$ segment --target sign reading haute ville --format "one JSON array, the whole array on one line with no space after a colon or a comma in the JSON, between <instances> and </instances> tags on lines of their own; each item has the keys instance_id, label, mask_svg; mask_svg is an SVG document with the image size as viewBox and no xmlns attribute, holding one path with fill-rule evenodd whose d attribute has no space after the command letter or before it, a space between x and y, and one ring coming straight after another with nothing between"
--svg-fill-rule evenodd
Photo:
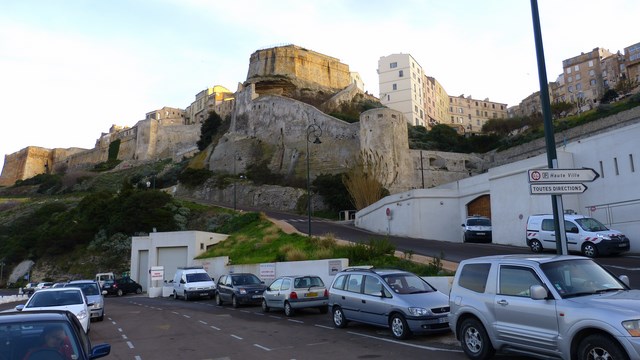
<instances>
[{"instance_id":1,"label":"sign reading haute ville","mask_svg":"<svg viewBox=\"0 0 640 360\"><path fill-rule=\"evenodd\" d=\"M582 168L580 169L536 169L528 170L528 175L530 186L530 193L533 195L548 195L579 194L587 191L587 186L580 182L591 182L598 178L599 174L594 170L590 168Z\"/></svg>"}]
</instances>

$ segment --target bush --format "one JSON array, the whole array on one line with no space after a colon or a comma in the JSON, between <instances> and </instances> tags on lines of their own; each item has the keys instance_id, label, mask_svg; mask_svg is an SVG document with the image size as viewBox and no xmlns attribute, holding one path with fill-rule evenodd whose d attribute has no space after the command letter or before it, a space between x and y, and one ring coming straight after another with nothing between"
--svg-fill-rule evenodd
<instances>
[{"instance_id":1,"label":"bush","mask_svg":"<svg viewBox=\"0 0 640 360\"><path fill-rule=\"evenodd\" d=\"M222 225L216 228L216 232L224 233L229 234L245 227L252 223L259 221L261 217L259 213L255 212L250 212L248 213L244 213L240 215L232 217Z\"/></svg>"},{"instance_id":2,"label":"bush","mask_svg":"<svg viewBox=\"0 0 640 360\"><path fill-rule=\"evenodd\" d=\"M201 185L208 179L213 176L213 172L207 169L201 169L185 168L177 177L178 181L182 184L188 188L196 187Z\"/></svg>"}]
</instances>

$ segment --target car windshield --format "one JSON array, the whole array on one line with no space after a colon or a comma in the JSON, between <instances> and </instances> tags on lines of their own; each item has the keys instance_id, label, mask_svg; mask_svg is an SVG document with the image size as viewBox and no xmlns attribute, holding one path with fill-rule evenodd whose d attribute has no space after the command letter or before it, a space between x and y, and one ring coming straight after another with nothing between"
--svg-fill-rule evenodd
<instances>
[{"instance_id":1,"label":"car windshield","mask_svg":"<svg viewBox=\"0 0 640 360\"><path fill-rule=\"evenodd\" d=\"M297 288L324 287L324 284L321 278L317 277L309 276L305 276L307 277L300 277L295 279L294 283L294 287Z\"/></svg>"},{"instance_id":2,"label":"car windshield","mask_svg":"<svg viewBox=\"0 0 640 360\"><path fill-rule=\"evenodd\" d=\"M382 276L383 279L389 284L393 291L399 294L412 294L433 292L435 289L431 287L428 283L421 278L416 275L408 273L399 273L397 274L391 274Z\"/></svg>"},{"instance_id":3,"label":"car windshield","mask_svg":"<svg viewBox=\"0 0 640 360\"><path fill-rule=\"evenodd\" d=\"M93 283L83 283L81 284L67 284L66 287L77 287L81 289L85 296L101 295L97 284Z\"/></svg>"},{"instance_id":4,"label":"car windshield","mask_svg":"<svg viewBox=\"0 0 640 360\"><path fill-rule=\"evenodd\" d=\"M543 271L553 286L563 298L573 297L597 294L610 291L617 291L626 289L625 285L614 276L599 265L590 259L579 259L575 260L570 260L553 262L540 265Z\"/></svg>"},{"instance_id":5,"label":"car windshield","mask_svg":"<svg viewBox=\"0 0 640 360\"><path fill-rule=\"evenodd\" d=\"M580 218L575 220L584 230L592 232L601 231L605 231L609 230L605 225L601 223L597 220L592 218Z\"/></svg>"},{"instance_id":6,"label":"car windshield","mask_svg":"<svg viewBox=\"0 0 640 360\"><path fill-rule=\"evenodd\" d=\"M81 293L77 290L68 289L70 290L54 291L39 291L34 293L27 303L25 307L28 308L45 307L62 306L78 304L83 304L83 299Z\"/></svg>"},{"instance_id":7,"label":"car windshield","mask_svg":"<svg viewBox=\"0 0 640 360\"><path fill-rule=\"evenodd\" d=\"M48 337L53 338L54 341L58 339L62 340L66 346L65 353L69 358L80 359L80 345L74 340L73 331L69 323L60 321L19 321L0 324L0 348L3 350L0 353L0 358L4 359L6 354L8 360L10 353L15 355L10 359L15 359L30 358L28 359L40 358L34 352L42 347L40 343ZM58 355L54 359L62 359Z\"/></svg>"},{"instance_id":8,"label":"car windshield","mask_svg":"<svg viewBox=\"0 0 640 360\"><path fill-rule=\"evenodd\" d=\"M232 276L232 280L234 285L256 285L261 283L260 279L256 276L252 274L248 274L246 275L242 275Z\"/></svg>"},{"instance_id":9,"label":"car windshield","mask_svg":"<svg viewBox=\"0 0 640 360\"><path fill-rule=\"evenodd\" d=\"M212 281L208 274L204 273L189 273L191 274L186 274L186 278L187 282L195 282Z\"/></svg>"},{"instance_id":10,"label":"car windshield","mask_svg":"<svg viewBox=\"0 0 640 360\"><path fill-rule=\"evenodd\" d=\"M489 219L479 218L475 218L471 219L468 219L467 222L468 226L491 226L491 223Z\"/></svg>"}]
</instances>

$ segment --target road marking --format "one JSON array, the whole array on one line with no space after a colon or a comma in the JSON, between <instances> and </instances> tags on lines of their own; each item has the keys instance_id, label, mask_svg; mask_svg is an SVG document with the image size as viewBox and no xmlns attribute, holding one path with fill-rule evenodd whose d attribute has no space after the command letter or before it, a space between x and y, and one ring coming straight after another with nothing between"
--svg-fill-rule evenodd
<instances>
[{"instance_id":1,"label":"road marking","mask_svg":"<svg viewBox=\"0 0 640 360\"><path fill-rule=\"evenodd\" d=\"M120 332L123 332L122 328L120 328L116 329Z\"/></svg>"},{"instance_id":2,"label":"road marking","mask_svg":"<svg viewBox=\"0 0 640 360\"><path fill-rule=\"evenodd\" d=\"M239 340L242 340L243 338L239 336L232 334L230 336L235 338Z\"/></svg>"},{"instance_id":3,"label":"road marking","mask_svg":"<svg viewBox=\"0 0 640 360\"><path fill-rule=\"evenodd\" d=\"M433 347L414 344L398 341L390 339L373 336L354 332L348 331L349 334L357 335L360 336L373 339L384 341L396 344L401 345L418 348L427 350L449 352L462 353L462 350L448 349L439 348Z\"/></svg>"},{"instance_id":4,"label":"road marking","mask_svg":"<svg viewBox=\"0 0 640 360\"><path fill-rule=\"evenodd\" d=\"M278 316L272 315L268 316L271 318L277 319L281 319L283 318Z\"/></svg>"},{"instance_id":5,"label":"road marking","mask_svg":"<svg viewBox=\"0 0 640 360\"><path fill-rule=\"evenodd\" d=\"M610 265L605 265L605 267L615 268L624 270L633 271L639 271L640 269L639 267L635 268L626 267L622 266Z\"/></svg>"},{"instance_id":6,"label":"road marking","mask_svg":"<svg viewBox=\"0 0 640 360\"><path fill-rule=\"evenodd\" d=\"M123 340L127 340L128 338L124 333L122 336Z\"/></svg>"},{"instance_id":7,"label":"road marking","mask_svg":"<svg viewBox=\"0 0 640 360\"><path fill-rule=\"evenodd\" d=\"M184 314L183 317L187 318L191 318L191 316Z\"/></svg>"},{"instance_id":8,"label":"road marking","mask_svg":"<svg viewBox=\"0 0 640 360\"><path fill-rule=\"evenodd\" d=\"M210 326L212 329L220 331L218 330L222 330L219 328L214 326Z\"/></svg>"},{"instance_id":9,"label":"road marking","mask_svg":"<svg viewBox=\"0 0 640 360\"><path fill-rule=\"evenodd\" d=\"M205 325L207 325L207 322L200 320L199 321L199 322Z\"/></svg>"},{"instance_id":10,"label":"road marking","mask_svg":"<svg viewBox=\"0 0 640 360\"><path fill-rule=\"evenodd\" d=\"M322 342L318 343L313 343L307 344L307 346L311 346L324 345L328 343L326 342Z\"/></svg>"},{"instance_id":11,"label":"road marking","mask_svg":"<svg viewBox=\"0 0 640 360\"><path fill-rule=\"evenodd\" d=\"M117 323L114 321L112 321L112 324L115 325Z\"/></svg>"},{"instance_id":12,"label":"road marking","mask_svg":"<svg viewBox=\"0 0 640 360\"><path fill-rule=\"evenodd\" d=\"M304 321L291 319L287 319L288 321L297 323L304 324Z\"/></svg>"},{"instance_id":13,"label":"road marking","mask_svg":"<svg viewBox=\"0 0 640 360\"><path fill-rule=\"evenodd\" d=\"M252 312L245 310L239 310L244 313L248 313L248 314Z\"/></svg>"},{"instance_id":14,"label":"road marking","mask_svg":"<svg viewBox=\"0 0 640 360\"><path fill-rule=\"evenodd\" d=\"M266 351L270 351L272 350L268 348L260 345L258 344L253 344L254 346L264 350Z\"/></svg>"},{"instance_id":15,"label":"road marking","mask_svg":"<svg viewBox=\"0 0 640 360\"><path fill-rule=\"evenodd\" d=\"M171 312L174 314L179 315L179 313L174 311Z\"/></svg>"},{"instance_id":16,"label":"road marking","mask_svg":"<svg viewBox=\"0 0 640 360\"><path fill-rule=\"evenodd\" d=\"M130 349L133 349L134 347L134 346L131 341L127 341L127 344Z\"/></svg>"},{"instance_id":17,"label":"road marking","mask_svg":"<svg viewBox=\"0 0 640 360\"><path fill-rule=\"evenodd\" d=\"M257 315L264 316L265 314L261 312L253 312L253 314Z\"/></svg>"},{"instance_id":18,"label":"road marking","mask_svg":"<svg viewBox=\"0 0 640 360\"><path fill-rule=\"evenodd\" d=\"M136 360L141 360L142 359L141 356L137 355L133 358Z\"/></svg>"},{"instance_id":19,"label":"road marking","mask_svg":"<svg viewBox=\"0 0 640 360\"><path fill-rule=\"evenodd\" d=\"M335 330L335 328L333 327L323 325L315 324L314 326L322 328L331 330Z\"/></svg>"}]
</instances>

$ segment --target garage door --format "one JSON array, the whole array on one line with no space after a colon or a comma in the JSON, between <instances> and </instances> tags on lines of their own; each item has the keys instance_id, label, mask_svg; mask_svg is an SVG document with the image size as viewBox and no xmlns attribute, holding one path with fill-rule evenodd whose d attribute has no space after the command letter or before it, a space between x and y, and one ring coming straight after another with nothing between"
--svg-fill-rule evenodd
<instances>
[{"instance_id":1,"label":"garage door","mask_svg":"<svg viewBox=\"0 0 640 360\"><path fill-rule=\"evenodd\" d=\"M478 215L483 216L491 218L490 195L482 195L467 204L467 216Z\"/></svg>"},{"instance_id":2,"label":"garage door","mask_svg":"<svg viewBox=\"0 0 640 360\"><path fill-rule=\"evenodd\" d=\"M138 279L133 279L142 285L143 291L148 291L148 286L149 286L148 282L149 260L149 250L140 250L138 256Z\"/></svg>"},{"instance_id":3,"label":"garage door","mask_svg":"<svg viewBox=\"0 0 640 360\"><path fill-rule=\"evenodd\" d=\"M173 277L178 267L188 266L189 262L187 257L188 251L186 246L182 247L166 247L158 248L158 266L164 266L164 279L168 281L173 280Z\"/></svg>"}]
</instances>

